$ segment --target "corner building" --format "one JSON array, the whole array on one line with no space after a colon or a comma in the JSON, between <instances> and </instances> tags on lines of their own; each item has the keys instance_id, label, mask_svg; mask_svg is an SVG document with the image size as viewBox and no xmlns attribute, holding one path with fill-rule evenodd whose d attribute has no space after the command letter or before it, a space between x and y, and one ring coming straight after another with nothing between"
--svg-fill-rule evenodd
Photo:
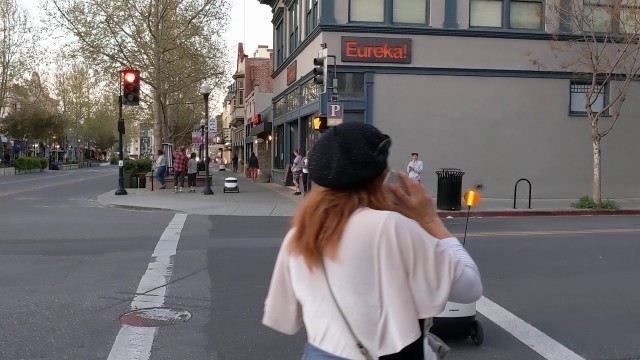
<instances>
[{"instance_id":1,"label":"corner building","mask_svg":"<svg viewBox=\"0 0 640 360\"><path fill-rule=\"evenodd\" d=\"M557 70L555 52L551 49L552 33L560 31L550 18L543 24L540 14L550 13L548 2L533 0L258 0L272 8L274 40L273 99L273 181L279 183L296 147L306 153L321 134L312 129L312 115L326 112L327 95L312 82L313 60L324 46L336 58L339 100L344 104L344 121L359 121L375 125L392 138L390 168L405 171L411 152L418 152L425 165L423 181L435 196L437 185L436 171L442 168L457 168L464 171L463 190L476 189L485 197L513 198L515 182L523 177L531 181L533 198L575 199L592 193L593 155L590 127L584 109L584 84L571 73ZM602 198L638 197L640 170L633 165L640 148L635 138L640 132L640 107L634 105L639 94L638 83L633 83L614 130L602 140ZM609 90L607 86L593 106L605 106L609 97ZM521 181L518 191L519 200L527 197L527 184ZM551 70L540 70L537 60Z\"/></svg>"}]
</instances>

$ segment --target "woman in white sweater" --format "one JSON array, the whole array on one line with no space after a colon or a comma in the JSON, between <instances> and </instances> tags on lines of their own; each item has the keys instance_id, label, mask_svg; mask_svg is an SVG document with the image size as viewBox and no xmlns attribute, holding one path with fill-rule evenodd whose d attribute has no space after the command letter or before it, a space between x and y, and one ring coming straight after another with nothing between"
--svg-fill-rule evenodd
<instances>
[{"instance_id":1,"label":"woman in white sweater","mask_svg":"<svg viewBox=\"0 0 640 360\"><path fill-rule=\"evenodd\" d=\"M418 182L400 173L403 188L393 184L388 187L400 204L393 204L383 182L386 173L390 139L373 126L360 123L345 123L327 131L316 143L309 159L309 174L318 187L303 200L294 218L293 226L284 239L277 259L265 305L263 324L286 334L294 334L304 325L309 339L305 347L305 360L330 359L424 359L423 336L430 326L432 318L442 312L448 300L460 303L470 303L479 299L482 293L480 274L474 262L456 238L450 234L438 217L430 195Z\"/></svg>"}]
</instances>

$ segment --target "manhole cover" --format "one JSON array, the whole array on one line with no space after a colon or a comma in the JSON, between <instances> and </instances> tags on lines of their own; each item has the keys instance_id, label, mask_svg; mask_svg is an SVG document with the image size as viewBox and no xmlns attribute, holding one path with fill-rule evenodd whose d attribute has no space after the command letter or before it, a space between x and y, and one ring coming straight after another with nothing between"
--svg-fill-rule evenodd
<instances>
[{"instance_id":1,"label":"manhole cover","mask_svg":"<svg viewBox=\"0 0 640 360\"><path fill-rule=\"evenodd\" d=\"M123 314L119 317L120 324L139 327L154 327L172 325L179 323L188 321L191 317L191 313L185 310L161 307L140 309Z\"/></svg>"}]
</instances>

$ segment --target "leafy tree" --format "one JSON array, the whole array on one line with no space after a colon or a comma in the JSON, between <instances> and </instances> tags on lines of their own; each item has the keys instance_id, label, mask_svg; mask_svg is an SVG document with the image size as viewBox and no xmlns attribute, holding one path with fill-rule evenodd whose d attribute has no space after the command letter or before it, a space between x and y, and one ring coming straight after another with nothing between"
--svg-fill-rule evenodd
<instances>
[{"instance_id":1,"label":"leafy tree","mask_svg":"<svg viewBox=\"0 0 640 360\"><path fill-rule=\"evenodd\" d=\"M14 138L48 142L54 136L64 138L65 118L58 113L57 108L57 101L50 97L47 89L40 80L39 74L34 72L30 80L26 81L23 85L14 85L11 90L15 97L16 107L3 121L3 130L9 133Z\"/></svg>"},{"instance_id":2,"label":"leafy tree","mask_svg":"<svg viewBox=\"0 0 640 360\"><path fill-rule=\"evenodd\" d=\"M102 97L98 103L94 112L87 120L85 126L86 136L94 142L97 149L104 151L111 149L116 143L118 141L117 134L117 118L114 114L113 110L117 105L117 101L111 96L106 95Z\"/></svg>"},{"instance_id":3,"label":"leafy tree","mask_svg":"<svg viewBox=\"0 0 640 360\"><path fill-rule=\"evenodd\" d=\"M29 66L35 58L36 54L35 47L35 33L28 20L28 14L26 10L19 7L16 0L0 0L0 20L1 24L0 39L0 118L5 116L4 112L13 82L25 73Z\"/></svg>"},{"instance_id":4,"label":"leafy tree","mask_svg":"<svg viewBox=\"0 0 640 360\"><path fill-rule=\"evenodd\" d=\"M631 84L637 79L640 72L640 47L637 42L640 37L640 8L635 7L635 2L624 0L589 0L587 1L558 1L550 2L546 18L549 26L558 28L553 34L551 48L555 54L555 60L544 63L536 59L532 61L541 68L553 68L573 72L575 80L584 82L585 111L591 131L593 155L593 201L599 206L602 200L601 189L601 141L613 128L619 118Z\"/></svg>"},{"instance_id":5,"label":"leafy tree","mask_svg":"<svg viewBox=\"0 0 640 360\"><path fill-rule=\"evenodd\" d=\"M154 118L154 136L156 140L155 148L160 148L163 141L173 141L175 136L183 136L186 131L196 127L200 116L190 117L179 116L183 111L182 107L196 103L199 98L198 90L201 83L206 81L218 89L226 78L225 49L221 34L228 20L229 5L225 0L50 0L51 6L49 13L56 23L75 36L77 40L70 48L103 73L110 74L124 68L134 67L141 70L143 83L143 107L150 108Z\"/></svg>"}]
</instances>

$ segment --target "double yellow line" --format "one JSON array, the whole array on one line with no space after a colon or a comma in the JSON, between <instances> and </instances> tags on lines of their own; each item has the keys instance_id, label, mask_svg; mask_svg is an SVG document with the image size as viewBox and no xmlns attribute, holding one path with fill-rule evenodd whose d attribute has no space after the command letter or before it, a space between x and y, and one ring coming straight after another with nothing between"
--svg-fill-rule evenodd
<instances>
[{"instance_id":1,"label":"double yellow line","mask_svg":"<svg viewBox=\"0 0 640 360\"><path fill-rule=\"evenodd\" d=\"M108 176L113 176L113 174L105 174L102 175L72 180L43 185L23 189L19 189L11 191L0 192L0 197L9 196L17 194L43 189L57 186L75 183L80 182L84 182L84 181L96 179Z\"/></svg>"},{"instance_id":2,"label":"double yellow line","mask_svg":"<svg viewBox=\"0 0 640 360\"><path fill-rule=\"evenodd\" d=\"M467 233L467 237L485 237L508 236L529 236L552 235L563 235L586 234L597 234L620 233L633 233L640 232L640 228L620 228L618 229L602 229L580 230L567 230L545 231L533 231L511 232L485 232ZM452 234L459 238L465 235L461 233L459 234Z\"/></svg>"}]
</instances>

